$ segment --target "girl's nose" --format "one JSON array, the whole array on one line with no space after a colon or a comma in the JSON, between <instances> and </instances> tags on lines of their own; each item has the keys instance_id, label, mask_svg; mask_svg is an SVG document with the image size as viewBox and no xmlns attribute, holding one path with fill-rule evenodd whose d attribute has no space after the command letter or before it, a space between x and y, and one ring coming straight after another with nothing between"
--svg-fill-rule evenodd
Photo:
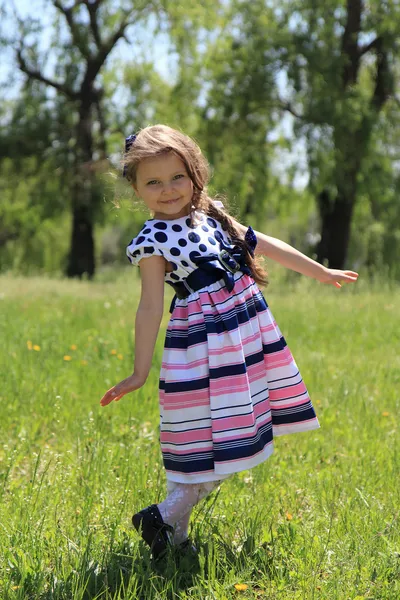
<instances>
[{"instance_id":1,"label":"girl's nose","mask_svg":"<svg viewBox=\"0 0 400 600\"><path fill-rule=\"evenodd\" d=\"M174 188L175 182L170 182L168 183L164 183L162 188L162 192L163 194L167 194L174 190Z\"/></svg>"}]
</instances>

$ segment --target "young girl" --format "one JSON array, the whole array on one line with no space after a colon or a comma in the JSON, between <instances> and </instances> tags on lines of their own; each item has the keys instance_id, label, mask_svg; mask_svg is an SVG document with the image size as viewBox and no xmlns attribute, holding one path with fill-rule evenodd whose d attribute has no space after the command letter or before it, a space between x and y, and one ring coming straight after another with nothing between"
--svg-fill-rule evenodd
<instances>
[{"instance_id":1,"label":"young girl","mask_svg":"<svg viewBox=\"0 0 400 600\"><path fill-rule=\"evenodd\" d=\"M107 391L100 403L104 406L143 386L148 376L164 307L164 280L176 290L167 330L159 386L160 408L160 442L167 479L168 497L158 505L153 504L133 516L133 524L151 548L154 558L162 557L169 545L176 544L190 549L187 530L192 507L231 474L251 468L266 460L272 453L274 436L317 429L319 424L297 366L258 286L266 283L266 274L253 254L262 254L288 268L340 288L340 282L355 282L358 276L355 272L330 269L315 262L285 243L243 226L228 215L220 202L213 201L207 194L208 165L199 148L192 139L169 127L155 125L127 138L124 173L134 189L153 214L127 248L128 259L140 268L142 287L135 327L135 361L133 374Z\"/></svg>"}]
</instances>

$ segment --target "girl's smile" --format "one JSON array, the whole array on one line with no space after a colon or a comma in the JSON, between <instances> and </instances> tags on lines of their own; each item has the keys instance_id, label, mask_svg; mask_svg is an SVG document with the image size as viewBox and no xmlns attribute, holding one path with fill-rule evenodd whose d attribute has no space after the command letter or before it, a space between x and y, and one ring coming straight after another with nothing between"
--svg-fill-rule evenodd
<instances>
[{"instance_id":1,"label":"girl's smile","mask_svg":"<svg viewBox=\"0 0 400 600\"><path fill-rule=\"evenodd\" d=\"M154 212L154 218L169 220L189 215L193 193L193 184L189 176L184 163L176 154L170 152L155 157L142 160L138 166L134 188L137 194L145 203L148 208Z\"/></svg>"}]
</instances>

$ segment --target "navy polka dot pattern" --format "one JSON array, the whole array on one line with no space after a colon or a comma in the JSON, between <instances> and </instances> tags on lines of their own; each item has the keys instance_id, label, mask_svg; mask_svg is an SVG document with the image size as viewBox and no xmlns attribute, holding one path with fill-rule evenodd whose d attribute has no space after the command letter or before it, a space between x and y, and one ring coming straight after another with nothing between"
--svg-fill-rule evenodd
<instances>
[{"instance_id":1,"label":"navy polka dot pattern","mask_svg":"<svg viewBox=\"0 0 400 600\"><path fill-rule=\"evenodd\" d=\"M154 255L163 256L168 263L169 272L165 272L165 282L174 283L184 280L197 266L193 260L197 257L211 255L219 252L221 247L221 240L226 244L230 244L227 235L223 230L219 222L197 210L194 216L193 222L187 217L163 221L159 219L150 219L145 222L138 236L131 241L127 248L127 256L132 264L138 265L141 260Z\"/></svg>"},{"instance_id":2,"label":"navy polka dot pattern","mask_svg":"<svg viewBox=\"0 0 400 600\"><path fill-rule=\"evenodd\" d=\"M189 232L188 239L192 242L196 243L200 242L200 237L197 233L191 232L190 234Z\"/></svg>"},{"instance_id":3,"label":"navy polka dot pattern","mask_svg":"<svg viewBox=\"0 0 400 600\"><path fill-rule=\"evenodd\" d=\"M156 232L158 233L155 233L154 237L158 242L162 243L167 242L168 238L168 237L165 233L161 232Z\"/></svg>"}]
</instances>

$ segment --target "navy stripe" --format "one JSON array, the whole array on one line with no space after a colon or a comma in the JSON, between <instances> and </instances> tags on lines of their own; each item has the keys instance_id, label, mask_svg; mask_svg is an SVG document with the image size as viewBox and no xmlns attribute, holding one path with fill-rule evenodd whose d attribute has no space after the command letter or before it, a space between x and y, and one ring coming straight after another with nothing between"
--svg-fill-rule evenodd
<instances>
[{"instance_id":1,"label":"navy stripe","mask_svg":"<svg viewBox=\"0 0 400 600\"><path fill-rule=\"evenodd\" d=\"M264 354L261 350L251 355L245 357L246 366L249 367L255 364L262 363L264 363Z\"/></svg>"},{"instance_id":2,"label":"navy stripe","mask_svg":"<svg viewBox=\"0 0 400 600\"><path fill-rule=\"evenodd\" d=\"M199 473L207 471L214 471L214 460L211 458L195 458L190 455L184 455L190 459L186 462L177 461L176 459L167 458L164 454L163 459L164 465L166 470L177 471L183 473Z\"/></svg>"},{"instance_id":3,"label":"navy stripe","mask_svg":"<svg viewBox=\"0 0 400 600\"><path fill-rule=\"evenodd\" d=\"M209 368L210 379L217 379L227 377L231 377L235 375L241 375L246 373L246 367L244 363L239 363L237 364L227 365L215 368Z\"/></svg>"},{"instance_id":4,"label":"navy stripe","mask_svg":"<svg viewBox=\"0 0 400 600\"><path fill-rule=\"evenodd\" d=\"M221 462L244 459L255 455L263 450L268 443L272 442L273 436L271 425L271 423L267 423L261 427L256 435L252 438L244 440L237 440L242 443L243 444L235 447L225 448L221 447L224 442L218 443L214 443L214 456L216 462ZM248 445L243 445L244 441Z\"/></svg>"},{"instance_id":5,"label":"navy stripe","mask_svg":"<svg viewBox=\"0 0 400 600\"><path fill-rule=\"evenodd\" d=\"M263 344L263 350L264 354L271 354L283 350L286 346L287 345L285 339L281 336L280 340L269 344Z\"/></svg>"},{"instance_id":6,"label":"navy stripe","mask_svg":"<svg viewBox=\"0 0 400 600\"><path fill-rule=\"evenodd\" d=\"M296 412L292 413L284 412L284 409L281 409L283 414L276 415L275 411L272 411L272 421L273 425L281 425L295 423L299 423L300 421L304 421L314 419L316 416L315 412L310 403L307 403L303 411Z\"/></svg>"},{"instance_id":7,"label":"navy stripe","mask_svg":"<svg viewBox=\"0 0 400 600\"><path fill-rule=\"evenodd\" d=\"M175 393L206 389L209 387L209 377L205 377L200 379L188 381L165 383L165 394L171 393Z\"/></svg>"}]
</instances>

